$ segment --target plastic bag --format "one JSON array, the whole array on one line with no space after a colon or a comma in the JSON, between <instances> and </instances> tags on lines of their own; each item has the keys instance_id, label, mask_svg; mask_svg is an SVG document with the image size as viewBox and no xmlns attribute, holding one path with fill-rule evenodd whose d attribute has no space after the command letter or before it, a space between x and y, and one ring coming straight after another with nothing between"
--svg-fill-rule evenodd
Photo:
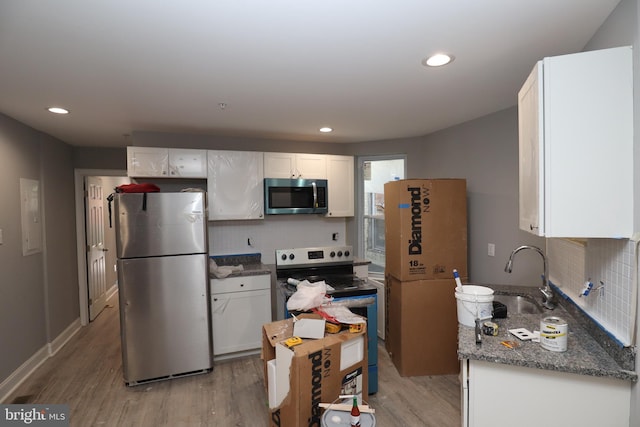
<instances>
[{"instance_id":1,"label":"plastic bag","mask_svg":"<svg viewBox=\"0 0 640 427\"><path fill-rule=\"evenodd\" d=\"M311 283L305 279L298 284L296 292L291 296L287 302L287 309L290 311L307 311L320 306L324 303L326 294L326 285L324 281Z\"/></svg>"}]
</instances>

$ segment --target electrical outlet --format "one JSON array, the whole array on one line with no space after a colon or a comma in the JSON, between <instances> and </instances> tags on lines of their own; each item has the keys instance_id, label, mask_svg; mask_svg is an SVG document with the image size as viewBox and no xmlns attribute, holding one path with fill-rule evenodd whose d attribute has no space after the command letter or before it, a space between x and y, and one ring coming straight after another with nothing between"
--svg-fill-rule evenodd
<instances>
[{"instance_id":1,"label":"electrical outlet","mask_svg":"<svg viewBox=\"0 0 640 427\"><path fill-rule=\"evenodd\" d=\"M492 256L491 257L495 256L495 244L491 243L488 243L488 256Z\"/></svg>"},{"instance_id":2,"label":"electrical outlet","mask_svg":"<svg viewBox=\"0 0 640 427\"><path fill-rule=\"evenodd\" d=\"M335 232L337 233L333 233L332 235L332 239L333 241L337 241L339 236L339 233Z\"/></svg>"}]
</instances>

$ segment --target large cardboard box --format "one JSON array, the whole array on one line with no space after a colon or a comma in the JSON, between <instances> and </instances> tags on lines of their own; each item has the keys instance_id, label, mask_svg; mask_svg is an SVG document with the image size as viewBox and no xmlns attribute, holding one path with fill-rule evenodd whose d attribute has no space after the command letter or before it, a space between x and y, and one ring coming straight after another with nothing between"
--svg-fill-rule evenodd
<instances>
[{"instance_id":1,"label":"large cardboard box","mask_svg":"<svg viewBox=\"0 0 640 427\"><path fill-rule=\"evenodd\" d=\"M462 277L467 276L467 212L466 179L408 179L388 182L384 186L385 212L385 245L386 259L385 272L403 281L451 278L453 269L457 269Z\"/></svg>"},{"instance_id":2,"label":"large cardboard box","mask_svg":"<svg viewBox=\"0 0 640 427\"><path fill-rule=\"evenodd\" d=\"M412 376L458 374L460 365L457 355L457 338L458 334L457 303L455 297L455 282L453 278L440 280L425 280L402 282L387 274L386 286L387 302L387 326L385 345L396 368L401 376Z\"/></svg>"},{"instance_id":3,"label":"large cardboard box","mask_svg":"<svg viewBox=\"0 0 640 427\"><path fill-rule=\"evenodd\" d=\"M269 425L287 427L320 426L322 413L319 403L332 403L342 394L354 394L366 399L368 383L366 330L355 334L346 331L336 334L327 334L321 339L304 339L303 343L289 349L281 343L293 334L293 319L286 319L263 325L263 339L262 358L264 362L265 380L269 402ZM319 318L314 315L300 315L304 317Z\"/></svg>"}]
</instances>

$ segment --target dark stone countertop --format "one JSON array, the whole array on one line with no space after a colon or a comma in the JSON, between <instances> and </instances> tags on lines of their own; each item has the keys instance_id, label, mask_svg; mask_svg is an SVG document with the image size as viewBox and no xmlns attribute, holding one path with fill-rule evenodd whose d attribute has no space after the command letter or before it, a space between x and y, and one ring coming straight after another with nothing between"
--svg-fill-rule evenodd
<instances>
[{"instance_id":1,"label":"dark stone countertop","mask_svg":"<svg viewBox=\"0 0 640 427\"><path fill-rule=\"evenodd\" d=\"M547 310L539 314L508 314L507 319L493 319L498 324L499 334L495 336L482 335L482 344L476 345L474 328L459 324L458 339L458 359L467 359L579 374L598 377L609 377L637 382L637 375L628 364L629 355L622 351L622 360L617 360L618 354L610 354L607 348L612 344L602 341L604 335L593 334L585 320L568 305L573 303L560 298L560 303L554 311ZM525 328L532 332L540 329L540 321L546 316L558 316L567 321L569 330L567 348L566 352L554 352L542 348L538 342L522 341L509 333L507 329ZM537 288L505 286L501 285L484 285L493 289L496 294L532 294L537 298ZM500 343L505 340L514 341L519 345L511 350Z\"/></svg>"},{"instance_id":2,"label":"dark stone countertop","mask_svg":"<svg viewBox=\"0 0 640 427\"><path fill-rule=\"evenodd\" d=\"M233 266L242 265L243 270L238 272L234 272L224 278L235 277L239 277L259 275L271 274L271 269L268 265L261 263L261 254L257 253L257 254L224 255L215 256L211 256L218 266ZM210 271L210 278L214 279L218 278Z\"/></svg>"}]
</instances>

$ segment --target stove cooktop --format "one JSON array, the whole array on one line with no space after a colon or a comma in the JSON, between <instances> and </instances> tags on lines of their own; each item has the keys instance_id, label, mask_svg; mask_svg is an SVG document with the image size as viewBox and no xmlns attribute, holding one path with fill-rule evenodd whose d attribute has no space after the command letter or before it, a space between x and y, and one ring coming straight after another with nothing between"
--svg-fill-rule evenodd
<instances>
[{"instance_id":1,"label":"stove cooktop","mask_svg":"<svg viewBox=\"0 0 640 427\"><path fill-rule=\"evenodd\" d=\"M276 250L276 274L279 285L287 298L296 291L296 286L286 283L289 278L301 281L306 280L313 282L323 281L334 289L326 293L336 298L349 296L377 294L377 288L369 283L364 279L355 276L353 268L353 255L351 246L329 246L327 247L317 247L284 249Z\"/></svg>"},{"instance_id":2,"label":"stove cooktop","mask_svg":"<svg viewBox=\"0 0 640 427\"><path fill-rule=\"evenodd\" d=\"M287 282L288 278L296 279L300 281L307 280L312 283L324 280L326 284L331 286L334 290L328 290L327 294L337 298L342 297L364 295L371 295L377 293L377 288L365 279L352 276L323 276L315 275L307 276L294 275L287 277L278 279L278 283L287 298L291 296L297 289L297 287Z\"/></svg>"}]
</instances>

